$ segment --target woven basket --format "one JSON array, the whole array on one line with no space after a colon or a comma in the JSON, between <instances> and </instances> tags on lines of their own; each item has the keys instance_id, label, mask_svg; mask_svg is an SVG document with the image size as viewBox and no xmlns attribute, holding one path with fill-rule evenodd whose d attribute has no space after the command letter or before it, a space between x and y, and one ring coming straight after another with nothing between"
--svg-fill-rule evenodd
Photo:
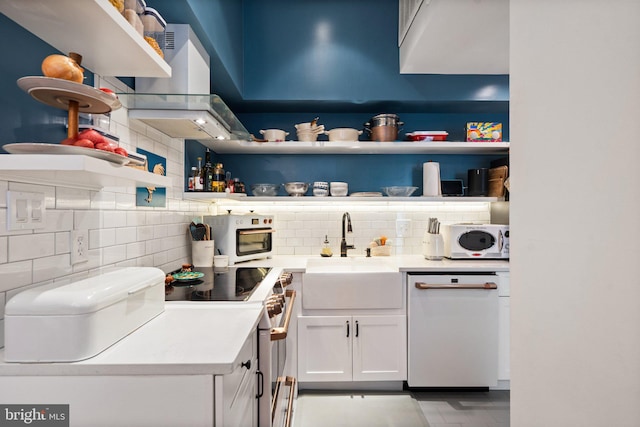
<instances>
[{"instance_id":1,"label":"woven basket","mask_svg":"<svg viewBox=\"0 0 640 427\"><path fill-rule=\"evenodd\" d=\"M391 246L389 245L385 245L381 246L371 247L371 256L390 256L391 254Z\"/></svg>"}]
</instances>

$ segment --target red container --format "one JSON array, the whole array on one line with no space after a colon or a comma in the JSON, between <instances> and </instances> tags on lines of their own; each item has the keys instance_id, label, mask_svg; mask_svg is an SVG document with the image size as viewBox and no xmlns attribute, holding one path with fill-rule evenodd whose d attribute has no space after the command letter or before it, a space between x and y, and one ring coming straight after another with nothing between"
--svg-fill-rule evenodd
<instances>
[{"instance_id":1,"label":"red container","mask_svg":"<svg viewBox=\"0 0 640 427\"><path fill-rule=\"evenodd\" d=\"M445 131L414 131L414 132L406 134L408 140L413 141L445 141L449 133Z\"/></svg>"}]
</instances>

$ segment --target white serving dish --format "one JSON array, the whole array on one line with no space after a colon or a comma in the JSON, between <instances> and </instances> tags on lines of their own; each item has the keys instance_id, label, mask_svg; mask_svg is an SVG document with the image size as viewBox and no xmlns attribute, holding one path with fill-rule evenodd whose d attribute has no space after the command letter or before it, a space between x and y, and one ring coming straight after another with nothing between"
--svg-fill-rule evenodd
<instances>
[{"instance_id":1,"label":"white serving dish","mask_svg":"<svg viewBox=\"0 0 640 427\"><path fill-rule=\"evenodd\" d=\"M279 129L268 129L264 130L259 131L268 142L281 142L285 141L286 136L290 135L289 133Z\"/></svg>"},{"instance_id":2,"label":"white serving dish","mask_svg":"<svg viewBox=\"0 0 640 427\"><path fill-rule=\"evenodd\" d=\"M71 362L87 359L96 355L126 336L164 311L164 284L165 274L159 269L151 267L128 267L114 270L101 275L64 285L52 284L29 289L16 295L7 302L5 309L5 362Z\"/></svg>"},{"instance_id":3,"label":"white serving dish","mask_svg":"<svg viewBox=\"0 0 640 427\"><path fill-rule=\"evenodd\" d=\"M323 133L329 136L329 141L357 141L359 136L363 132L356 129L350 128L336 128Z\"/></svg>"}]
</instances>

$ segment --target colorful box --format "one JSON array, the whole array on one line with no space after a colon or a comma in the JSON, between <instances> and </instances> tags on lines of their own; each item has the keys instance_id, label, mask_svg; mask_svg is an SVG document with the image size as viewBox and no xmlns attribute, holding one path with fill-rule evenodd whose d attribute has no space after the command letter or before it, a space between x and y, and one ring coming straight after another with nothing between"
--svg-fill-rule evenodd
<instances>
[{"instance_id":1,"label":"colorful box","mask_svg":"<svg viewBox=\"0 0 640 427\"><path fill-rule=\"evenodd\" d=\"M502 123L488 122L468 122L466 128L466 142L502 142Z\"/></svg>"}]
</instances>

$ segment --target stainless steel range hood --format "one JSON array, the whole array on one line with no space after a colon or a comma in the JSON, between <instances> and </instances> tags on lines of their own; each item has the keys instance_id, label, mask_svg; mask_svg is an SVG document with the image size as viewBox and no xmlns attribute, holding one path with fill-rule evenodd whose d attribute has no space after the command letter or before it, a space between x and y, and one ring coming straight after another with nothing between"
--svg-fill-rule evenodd
<instances>
[{"instance_id":1,"label":"stainless steel range hood","mask_svg":"<svg viewBox=\"0 0 640 427\"><path fill-rule=\"evenodd\" d=\"M172 137L205 141L228 139L248 140L250 136L248 132L226 105L218 96L210 93L210 78L209 55L188 24L167 24L164 47L165 59L172 68L172 78L136 78L136 94L118 94L123 104L129 111L130 118L139 120L156 129Z\"/></svg>"},{"instance_id":2,"label":"stainless steel range hood","mask_svg":"<svg viewBox=\"0 0 640 427\"><path fill-rule=\"evenodd\" d=\"M250 137L249 133L222 100L218 95L204 94L200 95L188 94L137 94L119 95L124 106L129 109L129 117L139 120L171 137L206 141L227 139L242 140L248 140Z\"/></svg>"}]
</instances>

